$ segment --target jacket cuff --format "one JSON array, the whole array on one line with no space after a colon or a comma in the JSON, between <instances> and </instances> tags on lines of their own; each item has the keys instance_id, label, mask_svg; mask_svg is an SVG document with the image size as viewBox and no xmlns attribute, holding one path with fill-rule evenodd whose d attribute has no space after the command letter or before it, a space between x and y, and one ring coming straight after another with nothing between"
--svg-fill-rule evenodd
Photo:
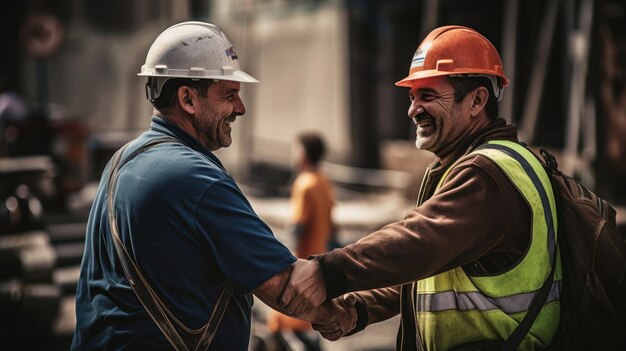
<instances>
[{"instance_id":1,"label":"jacket cuff","mask_svg":"<svg viewBox=\"0 0 626 351\"><path fill-rule=\"evenodd\" d=\"M349 336L359 332L363 330L367 327L368 323L368 318L367 309L365 303L357 301L354 306L356 310L357 314L357 318L355 328L343 336Z\"/></svg>"},{"instance_id":2,"label":"jacket cuff","mask_svg":"<svg viewBox=\"0 0 626 351\"><path fill-rule=\"evenodd\" d=\"M326 286L326 301L329 301L347 292L347 286L345 277L342 271L336 267L328 257L329 253L326 254L311 256L310 259L316 259L318 262L323 275Z\"/></svg>"}]
</instances>

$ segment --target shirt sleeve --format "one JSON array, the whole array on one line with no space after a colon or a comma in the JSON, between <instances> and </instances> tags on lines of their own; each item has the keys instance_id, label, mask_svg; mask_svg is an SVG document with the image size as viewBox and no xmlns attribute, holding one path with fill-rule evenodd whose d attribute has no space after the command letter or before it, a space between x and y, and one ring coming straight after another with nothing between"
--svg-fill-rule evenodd
<instances>
[{"instance_id":1,"label":"shirt sleeve","mask_svg":"<svg viewBox=\"0 0 626 351\"><path fill-rule=\"evenodd\" d=\"M296 260L288 248L276 239L271 230L256 214L243 194L233 181L221 180L213 184L205 193L196 212L196 229L204 238L218 266L223 273L235 286L242 293L250 292L281 271Z\"/></svg>"},{"instance_id":2,"label":"shirt sleeve","mask_svg":"<svg viewBox=\"0 0 626 351\"><path fill-rule=\"evenodd\" d=\"M346 292L400 285L431 276L474 261L502 244L507 234L508 218L522 212L515 208L520 201L504 201L507 195L516 196L513 185L505 180L497 181L492 178L493 173L487 172L476 164L472 163L454 168L447 181L439 191L420 206L410 211L402 221L392 223L352 244L317 257L322 267L327 285L328 297L332 298ZM508 186L505 192L501 186ZM496 169L496 174L504 175Z\"/></svg>"},{"instance_id":3,"label":"shirt sleeve","mask_svg":"<svg viewBox=\"0 0 626 351\"><path fill-rule=\"evenodd\" d=\"M367 325L373 324L392 318L400 313L400 286L385 288L356 292L357 300L361 302L365 305L367 313Z\"/></svg>"}]
</instances>

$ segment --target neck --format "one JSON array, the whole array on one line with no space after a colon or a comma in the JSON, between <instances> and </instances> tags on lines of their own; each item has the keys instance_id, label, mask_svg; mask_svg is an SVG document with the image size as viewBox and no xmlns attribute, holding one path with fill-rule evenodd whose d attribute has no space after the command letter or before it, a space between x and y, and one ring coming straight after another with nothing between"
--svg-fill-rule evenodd
<instances>
[{"instance_id":1,"label":"neck","mask_svg":"<svg viewBox=\"0 0 626 351\"><path fill-rule=\"evenodd\" d=\"M300 163L299 172L303 173L304 172L313 172L317 171L317 166L312 164L307 160L304 160Z\"/></svg>"},{"instance_id":2,"label":"neck","mask_svg":"<svg viewBox=\"0 0 626 351\"><path fill-rule=\"evenodd\" d=\"M466 145L470 136L474 135L492 122L487 118L480 118L476 123L472 125L462 134L451 143L447 145L439 151L435 153L440 159L440 164L446 164L450 162L458 156L460 151L465 149Z\"/></svg>"},{"instance_id":3,"label":"neck","mask_svg":"<svg viewBox=\"0 0 626 351\"><path fill-rule=\"evenodd\" d=\"M313 172L317 171L317 167L315 167L311 165L304 165L300 168L300 172Z\"/></svg>"},{"instance_id":4,"label":"neck","mask_svg":"<svg viewBox=\"0 0 626 351\"><path fill-rule=\"evenodd\" d=\"M193 116L183 113L179 111L172 111L162 112L155 109L155 115L160 117L175 125L183 130L199 142L199 143L208 148L208 144L197 131L193 123Z\"/></svg>"}]
</instances>

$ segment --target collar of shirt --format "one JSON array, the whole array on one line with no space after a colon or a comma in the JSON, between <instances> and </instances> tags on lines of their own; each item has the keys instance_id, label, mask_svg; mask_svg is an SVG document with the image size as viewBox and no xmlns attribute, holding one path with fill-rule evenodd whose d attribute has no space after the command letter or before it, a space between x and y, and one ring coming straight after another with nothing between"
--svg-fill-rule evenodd
<instances>
[{"instance_id":1,"label":"collar of shirt","mask_svg":"<svg viewBox=\"0 0 626 351\"><path fill-rule=\"evenodd\" d=\"M158 116L151 116L151 124L150 129L157 132L170 136L175 137L188 147L206 156L210 160L226 172L225 168L217 157L210 151L185 131L174 124Z\"/></svg>"}]
</instances>

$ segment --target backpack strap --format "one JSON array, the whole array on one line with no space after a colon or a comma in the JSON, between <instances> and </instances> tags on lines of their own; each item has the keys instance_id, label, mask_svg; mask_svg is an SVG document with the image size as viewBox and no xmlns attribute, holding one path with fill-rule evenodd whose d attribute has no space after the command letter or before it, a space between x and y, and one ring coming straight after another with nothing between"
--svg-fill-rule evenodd
<instances>
[{"instance_id":1,"label":"backpack strap","mask_svg":"<svg viewBox=\"0 0 626 351\"><path fill-rule=\"evenodd\" d=\"M548 229L548 241L552 262L552 268L542 286L538 292L534 297L526 314L523 319L504 344L502 348L503 351L515 351L528 333L543 307L550 292L554 279L554 275L557 263L557 244L554 230L550 230L553 226L554 220L552 212L549 208L545 210ZM548 202L546 190L538 178L538 176L527 159L514 149L502 144L493 144L487 143L476 148L475 150L486 149L496 149L505 153L521 164L536 187L544 205ZM545 170L546 165L541 164Z\"/></svg>"},{"instance_id":2,"label":"backpack strap","mask_svg":"<svg viewBox=\"0 0 626 351\"><path fill-rule=\"evenodd\" d=\"M192 331L177 319L172 314L152 288L141 272L137 264L122 242L117 225L115 211L113 203L116 185L120 169L128 162L141 153L163 143L181 143L178 139L171 137L159 137L147 142L122 161L122 154L130 143L125 145L114 154L108 183L107 196L108 220L115 249L126 277L131 287L146 310L168 341L177 351L199 351L208 349L227 308L233 294L234 286L228 279L221 290L208 323L200 329Z\"/></svg>"}]
</instances>

